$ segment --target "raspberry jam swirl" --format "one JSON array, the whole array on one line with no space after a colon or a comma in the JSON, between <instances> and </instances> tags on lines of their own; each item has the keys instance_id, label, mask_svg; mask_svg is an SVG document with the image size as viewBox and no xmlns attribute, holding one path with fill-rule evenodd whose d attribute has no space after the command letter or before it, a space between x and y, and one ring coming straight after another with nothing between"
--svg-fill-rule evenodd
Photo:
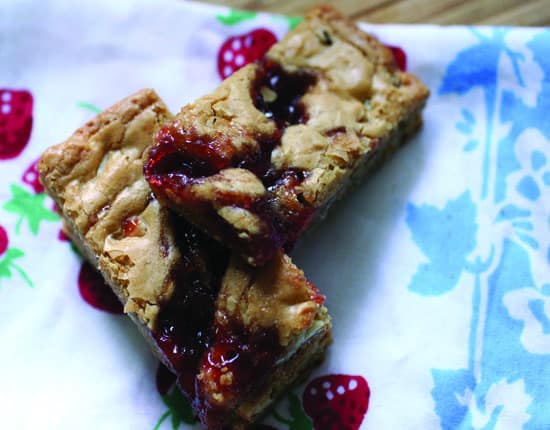
<instances>
[{"instance_id":1,"label":"raspberry jam swirl","mask_svg":"<svg viewBox=\"0 0 550 430\"><path fill-rule=\"evenodd\" d=\"M272 258L278 248L290 249L299 235L306 228L314 213L313 207L304 199L299 191L299 186L307 177L309 172L298 168L274 169L271 164L271 156L273 149L280 145L283 133L288 126L307 122L307 113L301 98L316 81L316 76L307 72L287 73L278 63L265 60L257 63L257 74L252 83L250 93L254 106L277 126L271 135L253 135L256 145L238 152L228 137L220 133L201 135L194 130L185 128L177 121L162 128L156 136L156 144L151 150L144 169L145 176L156 194L165 203L178 210L212 235L219 237L226 245L252 257L256 265L262 265ZM264 194L252 197L234 190L229 193L217 191L215 204L197 198L192 191L194 185L201 184L222 170L230 167L247 169L260 179L266 190ZM242 208L256 215L262 226L256 234L242 237L236 229L217 214L216 209L222 206L230 206Z\"/></svg>"},{"instance_id":2,"label":"raspberry jam swirl","mask_svg":"<svg viewBox=\"0 0 550 430\"><path fill-rule=\"evenodd\" d=\"M172 268L171 279L175 285L172 295L158 315L153 336L168 366L176 375L178 385L186 398L190 401L197 416L208 429L224 429L241 394L249 393L252 388L261 386L285 351L281 345L276 327L249 329L237 318L217 312L216 303L223 277L229 264L229 251L175 215L171 213L167 220L174 233L175 244L181 256L177 264ZM307 279L304 287L313 301L322 305L324 298Z\"/></svg>"}]
</instances>

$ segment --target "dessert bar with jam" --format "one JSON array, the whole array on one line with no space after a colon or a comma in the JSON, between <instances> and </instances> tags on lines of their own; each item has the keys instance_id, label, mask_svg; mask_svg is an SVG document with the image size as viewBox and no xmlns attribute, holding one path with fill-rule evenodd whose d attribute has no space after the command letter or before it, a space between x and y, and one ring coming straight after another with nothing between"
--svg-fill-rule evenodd
<instances>
[{"instance_id":1,"label":"dessert bar with jam","mask_svg":"<svg viewBox=\"0 0 550 430\"><path fill-rule=\"evenodd\" d=\"M420 126L422 109L428 96L428 90L415 76L399 70L389 49L330 7L321 7L310 12L302 22L271 48L262 59L235 72L211 93L186 106L168 123L159 130L145 166L145 176L160 202L171 207L208 235L235 250L252 265L261 266L276 256L281 248L289 250L304 231L317 219L322 217L331 205L348 187L380 163Z\"/></svg>"},{"instance_id":2,"label":"dessert bar with jam","mask_svg":"<svg viewBox=\"0 0 550 430\"><path fill-rule=\"evenodd\" d=\"M323 297L286 255L279 252L262 268L254 268L166 208L160 205L143 176L143 166L155 133L171 116L164 104L152 90L142 90L101 113L75 132L67 141L46 150L39 164L40 179L58 206L69 234L82 253L102 274L124 305L124 309L136 323L158 357L177 377L178 385L207 429L245 428L259 417L279 393L320 360L331 339L331 326Z\"/></svg>"}]
</instances>

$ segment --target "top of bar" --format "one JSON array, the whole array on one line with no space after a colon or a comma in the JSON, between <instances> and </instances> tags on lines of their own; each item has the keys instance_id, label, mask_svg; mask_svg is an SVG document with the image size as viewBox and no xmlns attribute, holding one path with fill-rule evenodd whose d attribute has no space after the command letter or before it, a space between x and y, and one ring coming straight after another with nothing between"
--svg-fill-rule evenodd
<instances>
[{"instance_id":1,"label":"top of bar","mask_svg":"<svg viewBox=\"0 0 550 430\"><path fill-rule=\"evenodd\" d=\"M166 107L153 90L142 90L109 108L77 130L69 139L46 150L39 164L41 179L50 195L54 196L76 241L90 246L82 250L110 279L110 283L125 304L125 312L136 314L142 323L154 329L159 311L171 299L175 288L189 288L179 274L182 259L192 260L197 272L205 272L200 281L207 284L218 283L209 287L216 292L221 288L218 306L221 314L230 314L241 320L258 328L276 325L281 344L287 345L295 334L309 325L323 301L322 297L287 256L281 255L271 267L261 270L246 266L236 258L229 260L229 252L222 246L180 221L154 198L142 172L147 149L152 145L152 136L171 115ZM232 305L251 292L247 289L256 284L256 291L272 291L268 293L255 294L236 308ZM267 313L262 309L267 306L272 310Z\"/></svg>"},{"instance_id":2,"label":"top of bar","mask_svg":"<svg viewBox=\"0 0 550 430\"><path fill-rule=\"evenodd\" d=\"M271 48L262 60L244 67L225 80L215 91L184 107L178 115L160 130L145 169L146 177L158 198L165 204L169 205L206 233L241 253L251 265L261 265L270 260L281 247L290 248L316 215L323 210L338 196L353 173L378 151L386 151L388 142L396 135L410 133L420 125L419 113L429 93L417 78L398 69L390 51L373 37L361 31L350 21L329 7L321 7L308 14L302 23Z\"/></svg>"},{"instance_id":3,"label":"top of bar","mask_svg":"<svg viewBox=\"0 0 550 430\"><path fill-rule=\"evenodd\" d=\"M152 136L171 115L166 107L153 90L142 90L107 109L81 127L67 140L46 150L39 164L41 180L50 195L55 196L56 202L66 216L65 220L76 242L88 243L92 246L81 250L111 277L111 284L125 305L125 312L137 314L144 324L152 327L162 304L172 293L175 283L169 279L171 268L180 258L179 252L169 241L171 237L162 230L163 224L154 219L159 213L158 202L151 196L151 191L142 173L146 150L151 146ZM131 231L124 232L124 225L135 220L135 228ZM162 255L159 245L164 237L166 255Z\"/></svg>"},{"instance_id":4,"label":"top of bar","mask_svg":"<svg viewBox=\"0 0 550 430\"><path fill-rule=\"evenodd\" d=\"M39 164L41 180L58 205L75 244L98 268L125 305L125 311L131 313L161 359L178 377L178 383L187 397L192 400L196 412L210 428L218 428L228 420L252 420L271 400L272 388L266 378L274 377L275 369L299 349L305 347L310 361L319 355L330 339L330 324L323 297L286 255L280 253L268 264L260 268L249 267L237 256L231 256L228 250L178 217L154 198L142 172L143 164L154 133L170 114L153 90L143 90L107 109L74 133L67 141L46 150ZM286 369L288 379L279 389L297 376L306 360ZM254 399L249 397L253 388L263 388ZM306 347L307 340L318 335L316 343Z\"/></svg>"}]
</instances>

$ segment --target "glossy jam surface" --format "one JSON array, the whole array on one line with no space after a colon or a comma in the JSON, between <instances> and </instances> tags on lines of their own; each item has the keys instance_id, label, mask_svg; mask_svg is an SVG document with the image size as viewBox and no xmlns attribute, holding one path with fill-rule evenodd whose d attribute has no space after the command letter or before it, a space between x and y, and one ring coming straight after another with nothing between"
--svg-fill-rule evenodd
<instances>
[{"instance_id":1,"label":"glossy jam surface","mask_svg":"<svg viewBox=\"0 0 550 430\"><path fill-rule=\"evenodd\" d=\"M209 344L214 314L214 304L222 277L227 265L228 253L218 245L184 221L173 216L171 224L176 227L176 243L182 255L178 264L172 270L172 277L175 284L174 294L158 316L155 337L159 346L178 374L178 381L181 387L189 397L194 397L194 379L199 361Z\"/></svg>"},{"instance_id":2,"label":"glossy jam surface","mask_svg":"<svg viewBox=\"0 0 550 430\"><path fill-rule=\"evenodd\" d=\"M227 139L220 135L209 137L200 135L173 125L162 127L156 137L157 144L152 148L149 154L149 159L145 166L145 173L147 177L156 175L177 174L191 178L198 178L210 176L232 165L234 154L234 148Z\"/></svg>"},{"instance_id":3,"label":"glossy jam surface","mask_svg":"<svg viewBox=\"0 0 550 430\"><path fill-rule=\"evenodd\" d=\"M200 178L210 176L225 168L232 167L246 168L262 178L270 168L271 151L279 145L283 129L293 124L305 123L307 119L305 108L300 100L310 86L315 83L315 76L306 72L292 73L285 72L277 63L264 61L259 63L257 76L251 87L251 94L255 107L276 123L278 129L273 135L261 136L254 136L258 148L236 154L235 148L227 138L220 133L209 136L205 136L173 124L163 127L156 136L157 145L151 149L145 168L146 177L161 175L178 175L190 178Z\"/></svg>"},{"instance_id":4,"label":"glossy jam surface","mask_svg":"<svg viewBox=\"0 0 550 430\"><path fill-rule=\"evenodd\" d=\"M131 216L126 218L122 221L121 226L122 233L124 237L132 236L136 235L139 231L140 222L138 217L134 216Z\"/></svg>"},{"instance_id":5,"label":"glossy jam surface","mask_svg":"<svg viewBox=\"0 0 550 430\"><path fill-rule=\"evenodd\" d=\"M279 345L278 333L274 330L265 330L253 333L245 329L241 323L231 322L227 325L217 325L212 344L202 359L200 370L203 377L197 384L199 395L194 406L202 422L207 424L209 428L218 429L223 429L224 410L234 404L239 394L253 386L261 386L275 362L281 355L284 349ZM224 401L221 405L212 400L212 392L223 397Z\"/></svg>"},{"instance_id":6,"label":"glossy jam surface","mask_svg":"<svg viewBox=\"0 0 550 430\"><path fill-rule=\"evenodd\" d=\"M215 303L228 262L228 251L175 215L170 215L169 223L175 227L176 245L182 255L179 264L173 268L172 278L175 283L173 295L159 314L154 335L156 341L172 368L177 374L177 382L183 393L192 403L194 409L201 421L211 429L224 429L237 396L263 381L283 351L276 330L265 330L251 333L239 322L221 318L225 325L215 322ZM223 393L225 401L217 404L210 401L213 392ZM222 383L227 372L231 372L231 384ZM207 380L197 378L200 372L207 375Z\"/></svg>"},{"instance_id":7,"label":"glossy jam surface","mask_svg":"<svg viewBox=\"0 0 550 430\"><path fill-rule=\"evenodd\" d=\"M290 125L305 123L307 120L307 114L304 106L301 102L301 98L310 86L314 84L316 79L314 75L306 72L287 73L278 63L266 60L258 64L260 65L257 77L252 86L252 97L256 108L265 114L267 118L274 120L279 128L284 128Z\"/></svg>"},{"instance_id":8,"label":"glossy jam surface","mask_svg":"<svg viewBox=\"0 0 550 430\"><path fill-rule=\"evenodd\" d=\"M286 126L307 122L307 112L300 99L316 81L316 76L307 72L288 73L277 63L265 60L258 63L256 78L252 82L250 93L255 107L276 124L276 131L269 135L258 135L252 136L257 145L236 149L228 138L220 133L204 136L184 128L177 121L161 129L156 138L157 143L150 153L143 172L156 194L175 209L182 212L211 235L220 237L226 245L253 259L257 265L262 265L272 258L277 249L284 247L288 250L310 221L315 209L299 193L298 186L309 176L307 171L293 168L276 170L271 167L271 156L273 149L279 145ZM263 183L267 191L264 195L252 198L247 194L233 190L229 192L217 191L212 202L200 200L192 191L194 185L207 181L209 177L228 167L244 168L254 173ZM263 226L254 236L243 236L219 216L215 209L224 206L236 206L250 211L263 221Z\"/></svg>"},{"instance_id":9,"label":"glossy jam surface","mask_svg":"<svg viewBox=\"0 0 550 430\"><path fill-rule=\"evenodd\" d=\"M287 169L285 170L276 170L268 171L264 177L264 183L268 190L268 195L266 209L266 214L264 218L268 217L272 220L275 230L281 239L281 244L288 252L292 246L301 233L305 230L315 212L314 208L306 202L303 196L296 188L308 177L308 172L300 169Z\"/></svg>"}]
</instances>

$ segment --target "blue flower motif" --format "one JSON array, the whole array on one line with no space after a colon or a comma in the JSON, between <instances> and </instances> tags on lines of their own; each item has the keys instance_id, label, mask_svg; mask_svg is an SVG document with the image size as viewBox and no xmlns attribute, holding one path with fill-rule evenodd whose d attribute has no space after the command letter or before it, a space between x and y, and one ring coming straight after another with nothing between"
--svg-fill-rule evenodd
<instances>
[{"instance_id":1,"label":"blue flower motif","mask_svg":"<svg viewBox=\"0 0 550 430\"><path fill-rule=\"evenodd\" d=\"M458 54L454 61L449 64L439 90L440 95L452 93L463 95L476 87L496 87L498 76L498 64L501 53L504 48L504 37L506 32L501 29L494 30L492 37L487 37L472 29L472 30L479 40L479 43L465 49Z\"/></svg>"},{"instance_id":2,"label":"blue flower motif","mask_svg":"<svg viewBox=\"0 0 550 430\"><path fill-rule=\"evenodd\" d=\"M424 295L439 295L447 292L455 286L463 269L468 265L466 258L475 248L477 227L476 220L476 207L469 192L465 192L455 200L449 201L443 209L439 209L431 205L416 206L411 204L407 206L406 222L411 231L413 240L428 258L430 262L420 264L409 285L411 291Z\"/></svg>"},{"instance_id":3,"label":"blue flower motif","mask_svg":"<svg viewBox=\"0 0 550 430\"><path fill-rule=\"evenodd\" d=\"M526 133L524 142L518 144L521 133L529 129L550 142L550 54L550 31L539 32L527 46L532 51L534 60L543 70L543 81L534 106L527 105L511 91L502 91L498 84L499 62L507 56L511 63L519 86L525 85L518 68L523 57L506 46L504 35L510 30L495 29L490 34L471 29L479 41L460 52L448 66L438 92L442 96L452 94L465 97L474 87L482 90L485 106L485 124L478 124L470 109L463 109L454 128L467 139L463 151L470 152L482 146L482 184L479 202L474 202L469 191L446 203L442 208L427 204L406 206L406 221L415 243L428 260L419 264L407 288L421 295L434 296L448 292L456 286L464 271L473 275L472 306L468 342L468 360L463 369L432 369L434 384L432 395L442 429L501 429L508 428L541 429L550 422L550 409L547 401L550 346L550 283L538 288L535 281L531 261L550 261L550 246L544 242L549 237L550 217L541 202L550 187L549 149L538 137L534 140ZM476 221L479 211L483 236L497 238L492 244L490 257L484 262L475 254L478 225ZM498 125L506 135L497 142L492 133ZM467 107L470 99L463 97ZM477 138L484 133L484 140Z\"/></svg>"},{"instance_id":4,"label":"blue flower motif","mask_svg":"<svg viewBox=\"0 0 550 430\"><path fill-rule=\"evenodd\" d=\"M520 339L526 350L532 353L539 354L550 354L550 285L546 284L544 288L540 290L533 288L522 288L508 293L503 299L505 305L511 317L523 322L523 328Z\"/></svg>"},{"instance_id":5,"label":"blue flower motif","mask_svg":"<svg viewBox=\"0 0 550 430\"><path fill-rule=\"evenodd\" d=\"M534 107L527 105L511 91L503 91L500 118L503 123L511 123L512 126L507 136L502 139L498 144L495 188L495 202L502 202L507 195L506 182L507 177L514 172L520 170L521 166L514 152L514 146L519 136L526 130L530 128L539 131L546 139L550 141L550 121L548 121L548 112L550 112L550 60L547 49L550 45L550 31L545 31L538 34L528 45L532 51L534 59L541 67L543 71L543 79L536 103ZM542 160L537 154L532 166L537 170L537 165L541 164Z\"/></svg>"}]
</instances>

